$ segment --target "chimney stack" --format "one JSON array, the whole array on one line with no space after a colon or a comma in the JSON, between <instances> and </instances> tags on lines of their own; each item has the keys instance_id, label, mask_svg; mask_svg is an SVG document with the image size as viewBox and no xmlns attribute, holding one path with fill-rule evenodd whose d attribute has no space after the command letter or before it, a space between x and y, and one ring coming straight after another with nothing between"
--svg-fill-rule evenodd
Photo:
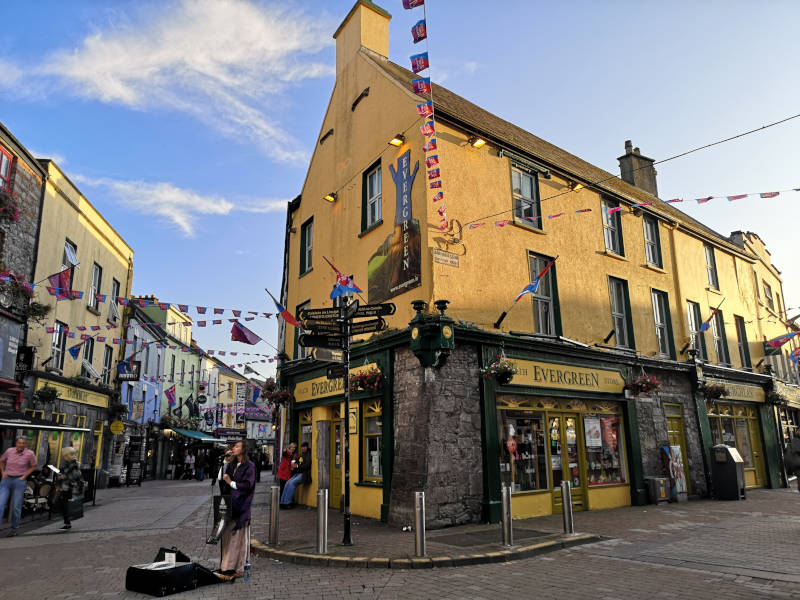
<instances>
[{"instance_id":1,"label":"chimney stack","mask_svg":"<svg viewBox=\"0 0 800 600\"><path fill-rule=\"evenodd\" d=\"M336 73L338 79L349 63L357 54L360 48L364 47L388 58L389 48L389 22L392 16L386 11L369 0L358 0L335 32L333 36L336 41Z\"/></svg>"},{"instance_id":2,"label":"chimney stack","mask_svg":"<svg viewBox=\"0 0 800 600\"><path fill-rule=\"evenodd\" d=\"M657 197L658 196L656 179L657 173L653 165L655 160L641 155L639 147L633 148L631 140L625 140L625 154L618 158L622 180L643 190Z\"/></svg>"}]
</instances>

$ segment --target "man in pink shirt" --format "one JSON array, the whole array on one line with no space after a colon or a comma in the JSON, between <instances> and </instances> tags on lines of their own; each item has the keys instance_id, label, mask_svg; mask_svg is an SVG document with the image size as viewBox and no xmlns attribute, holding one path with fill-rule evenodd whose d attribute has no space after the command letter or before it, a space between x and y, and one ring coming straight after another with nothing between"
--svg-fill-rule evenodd
<instances>
[{"instance_id":1,"label":"man in pink shirt","mask_svg":"<svg viewBox=\"0 0 800 600\"><path fill-rule=\"evenodd\" d=\"M14 448L7 449L0 458L0 471L2 475L2 481L0 481L0 520L10 496L12 501L10 513L10 519L12 528L7 537L16 537L20 522L22 505L27 477L36 469L37 465L34 453L26 447L26 441L24 437L18 437Z\"/></svg>"}]
</instances>

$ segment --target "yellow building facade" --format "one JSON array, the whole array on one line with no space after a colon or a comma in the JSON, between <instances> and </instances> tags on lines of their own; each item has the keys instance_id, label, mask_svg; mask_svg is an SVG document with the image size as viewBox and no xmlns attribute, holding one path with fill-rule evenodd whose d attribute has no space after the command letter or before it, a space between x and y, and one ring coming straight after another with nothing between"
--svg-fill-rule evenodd
<instances>
[{"instance_id":1,"label":"yellow building facade","mask_svg":"<svg viewBox=\"0 0 800 600\"><path fill-rule=\"evenodd\" d=\"M768 399L775 373L788 384L798 384L797 371L787 359L788 344L779 357L765 357L764 342L793 330L785 312L781 278L759 236L746 231L723 236L657 197L654 163L628 144L620 162L624 181L505 121L448 90L434 85L437 149L427 153L416 106L429 98L412 93L414 74L388 60L389 14L369 1L359 1L336 32L336 80L301 194L288 207L283 301L290 312L332 306L329 294L337 278L326 258L362 288L361 303L393 302L397 310L386 318L390 333L360 337L358 365L378 363L385 377L380 393L356 392L354 425L362 425L371 405L380 418L382 478L369 478L372 442L359 426L349 445L359 471L350 494L359 514L400 521L409 512L400 482L427 481L438 504L432 521L442 525L498 516L500 485L513 487L516 517L536 516L562 510L558 482L571 481L575 508L605 508L646 501L648 480L681 470L677 494L711 494L709 447L723 442L745 454L746 486L781 485L774 410ZM455 510L447 499L465 495L434 466L420 476L411 451L404 454L405 406L416 406L409 389L431 398L436 373L462 391L451 400L463 413L449 416L480 428L468 434L481 448L481 481L468 486L480 498ZM321 362L309 362L297 338L303 331L288 326L281 342L291 360L281 365L281 379L294 394L291 436L315 443L323 482L340 480L336 435L343 418L342 391L324 383ZM509 381L480 377L480 371L505 356L521 370ZM437 155L445 194L440 202L429 188L425 158ZM441 331L436 361L430 361L414 333L427 327ZM654 375L662 384L659 393L634 386L641 375ZM514 299L555 258L536 292ZM409 348L422 363L424 376L410 373ZM437 456L446 451L429 437L421 451ZM476 458L459 450L462 469ZM724 386L723 398L713 398L713 382ZM315 484L300 497L313 505ZM448 220L443 228L439 209L446 203Z\"/></svg>"}]
</instances>

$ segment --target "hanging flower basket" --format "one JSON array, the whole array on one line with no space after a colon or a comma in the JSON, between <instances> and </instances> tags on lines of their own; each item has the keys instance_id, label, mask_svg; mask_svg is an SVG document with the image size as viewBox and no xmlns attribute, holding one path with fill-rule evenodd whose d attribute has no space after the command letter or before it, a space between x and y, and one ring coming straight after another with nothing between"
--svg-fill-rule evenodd
<instances>
[{"instance_id":1,"label":"hanging flower basket","mask_svg":"<svg viewBox=\"0 0 800 600\"><path fill-rule=\"evenodd\" d=\"M357 374L350 374L349 381L350 389L351 393L359 390L372 391L377 391L380 387L383 380L383 376L382 371L378 368L371 368L370 370L361 372Z\"/></svg>"},{"instance_id":2,"label":"hanging flower basket","mask_svg":"<svg viewBox=\"0 0 800 600\"><path fill-rule=\"evenodd\" d=\"M641 375L636 377L626 385L626 389L630 389L634 396L638 396L640 394L650 394L658 392L661 388L661 382L653 375Z\"/></svg>"},{"instance_id":3,"label":"hanging flower basket","mask_svg":"<svg viewBox=\"0 0 800 600\"><path fill-rule=\"evenodd\" d=\"M278 388L267 392L267 396L268 400L274 404L283 404L288 403L291 399L291 394L287 388Z\"/></svg>"},{"instance_id":4,"label":"hanging flower basket","mask_svg":"<svg viewBox=\"0 0 800 600\"><path fill-rule=\"evenodd\" d=\"M709 383L704 386L703 392L706 398L710 400L715 400L727 395L724 385L719 383Z\"/></svg>"},{"instance_id":5,"label":"hanging flower basket","mask_svg":"<svg viewBox=\"0 0 800 600\"><path fill-rule=\"evenodd\" d=\"M498 354L497 359L488 366L481 369L481 375L485 378L494 377L499 385L505 385L509 383L513 377L518 371L512 362L505 356Z\"/></svg>"}]
</instances>

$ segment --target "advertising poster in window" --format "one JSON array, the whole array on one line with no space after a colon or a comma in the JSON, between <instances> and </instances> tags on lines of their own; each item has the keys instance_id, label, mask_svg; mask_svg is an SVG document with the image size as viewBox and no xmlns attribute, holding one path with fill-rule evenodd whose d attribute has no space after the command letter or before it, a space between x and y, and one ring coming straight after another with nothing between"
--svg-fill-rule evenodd
<instances>
[{"instance_id":1,"label":"advertising poster in window","mask_svg":"<svg viewBox=\"0 0 800 600\"><path fill-rule=\"evenodd\" d=\"M585 436L585 441L587 449L597 449L602 448L601 427L599 417L590 417L588 416L584 418Z\"/></svg>"},{"instance_id":2,"label":"advertising poster in window","mask_svg":"<svg viewBox=\"0 0 800 600\"><path fill-rule=\"evenodd\" d=\"M419 220L412 217L412 186L418 170L419 162L415 163L413 174L410 170L410 149L398 158L396 167L390 164L389 169L396 187L396 205L394 230L377 249L368 261L368 297L370 303L379 303L421 285L421 238Z\"/></svg>"},{"instance_id":3,"label":"advertising poster in window","mask_svg":"<svg viewBox=\"0 0 800 600\"><path fill-rule=\"evenodd\" d=\"M619 421L619 417L600 418L603 440L611 453L615 453L617 448L618 440L618 430L616 426Z\"/></svg>"},{"instance_id":4,"label":"advertising poster in window","mask_svg":"<svg viewBox=\"0 0 800 600\"><path fill-rule=\"evenodd\" d=\"M247 383L237 383L236 386L235 420L236 426L244 427L245 421L245 406L247 394Z\"/></svg>"},{"instance_id":5,"label":"advertising poster in window","mask_svg":"<svg viewBox=\"0 0 800 600\"><path fill-rule=\"evenodd\" d=\"M0 377L9 380L14 380L18 349L22 326L19 324L6 319L0 319Z\"/></svg>"}]
</instances>

